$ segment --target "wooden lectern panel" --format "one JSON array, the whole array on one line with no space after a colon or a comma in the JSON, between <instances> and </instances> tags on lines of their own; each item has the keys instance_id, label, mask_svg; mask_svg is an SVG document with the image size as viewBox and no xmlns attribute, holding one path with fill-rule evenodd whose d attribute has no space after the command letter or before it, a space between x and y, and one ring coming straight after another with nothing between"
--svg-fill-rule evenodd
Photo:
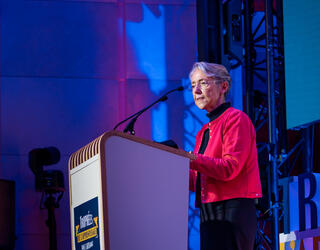
<instances>
[{"instance_id":1,"label":"wooden lectern panel","mask_svg":"<svg viewBox=\"0 0 320 250\"><path fill-rule=\"evenodd\" d=\"M90 249L91 242L101 247L96 249L109 249L105 248L103 214L103 200L102 183L100 167L100 154L94 156L78 166L78 167L70 170L70 196L71 218L72 249ZM97 218L97 223L95 223L94 218ZM95 202L93 205L91 201Z\"/></svg>"},{"instance_id":2,"label":"wooden lectern panel","mask_svg":"<svg viewBox=\"0 0 320 250\"><path fill-rule=\"evenodd\" d=\"M188 233L188 198L189 164L188 153L136 137L113 131L105 134L73 154L70 158L69 165L71 221L72 231L72 249L100 249L123 250L135 249L144 250L160 250L164 249L183 250L187 249Z\"/></svg>"}]
</instances>

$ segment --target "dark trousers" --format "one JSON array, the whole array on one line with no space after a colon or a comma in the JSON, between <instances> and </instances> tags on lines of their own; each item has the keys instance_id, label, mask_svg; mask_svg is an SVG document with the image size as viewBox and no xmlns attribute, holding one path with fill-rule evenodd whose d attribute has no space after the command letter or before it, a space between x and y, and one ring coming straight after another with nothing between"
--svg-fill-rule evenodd
<instances>
[{"instance_id":1,"label":"dark trousers","mask_svg":"<svg viewBox=\"0 0 320 250\"><path fill-rule=\"evenodd\" d=\"M257 225L255 204L253 199L240 198L217 202L201 204L200 211L201 220L200 227L200 238L201 250L252 250L254 246Z\"/></svg>"}]
</instances>

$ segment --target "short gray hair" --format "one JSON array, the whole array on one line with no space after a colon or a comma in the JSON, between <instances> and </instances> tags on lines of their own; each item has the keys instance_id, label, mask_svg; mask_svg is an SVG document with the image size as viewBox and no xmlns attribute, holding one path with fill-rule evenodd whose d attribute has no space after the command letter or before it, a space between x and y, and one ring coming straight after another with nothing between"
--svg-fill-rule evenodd
<instances>
[{"instance_id":1,"label":"short gray hair","mask_svg":"<svg viewBox=\"0 0 320 250\"><path fill-rule=\"evenodd\" d=\"M230 90L231 84L231 78L229 73L225 66L219 64L204 62L195 62L189 74L189 76L190 80L194 72L198 69L202 71L203 73L207 75L207 77L212 77L217 78L222 80L226 80L229 84L229 87L225 95L226 96Z\"/></svg>"}]
</instances>

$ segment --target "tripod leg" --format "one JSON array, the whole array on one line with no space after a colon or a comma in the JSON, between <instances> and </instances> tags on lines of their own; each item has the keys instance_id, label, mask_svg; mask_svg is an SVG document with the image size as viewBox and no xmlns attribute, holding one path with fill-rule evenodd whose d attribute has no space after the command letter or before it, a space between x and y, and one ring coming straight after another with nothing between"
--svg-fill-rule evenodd
<instances>
[{"instance_id":1,"label":"tripod leg","mask_svg":"<svg viewBox=\"0 0 320 250\"><path fill-rule=\"evenodd\" d=\"M48 219L46 222L47 225L49 229L49 250L57 250L57 242L56 227L55 212L56 204L55 199L54 197L50 195L45 202L45 205L48 210Z\"/></svg>"}]
</instances>

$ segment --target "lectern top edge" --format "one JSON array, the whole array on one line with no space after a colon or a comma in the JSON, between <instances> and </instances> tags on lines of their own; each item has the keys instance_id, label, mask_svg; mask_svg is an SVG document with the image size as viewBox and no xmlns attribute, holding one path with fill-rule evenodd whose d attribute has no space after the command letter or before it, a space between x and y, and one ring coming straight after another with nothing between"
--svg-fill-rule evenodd
<instances>
[{"instance_id":1,"label":"lectern top edge","mask_svg":"<svg viewBox=\"0 0 320 250\"><path fill-rule=\"evenodd\" d=\"M73 169L82 163L101 152L101 146L104 145L105 141L112 136L116 136L125 138L129 140L137 142L153 147L190 159L190 154L183 150L169 147L162 144L158 143L145 139L135 136L118 131L112 130L113 131L106 132L72 154L69 160L69 170Z\"/></svg>"}]
</instances>

